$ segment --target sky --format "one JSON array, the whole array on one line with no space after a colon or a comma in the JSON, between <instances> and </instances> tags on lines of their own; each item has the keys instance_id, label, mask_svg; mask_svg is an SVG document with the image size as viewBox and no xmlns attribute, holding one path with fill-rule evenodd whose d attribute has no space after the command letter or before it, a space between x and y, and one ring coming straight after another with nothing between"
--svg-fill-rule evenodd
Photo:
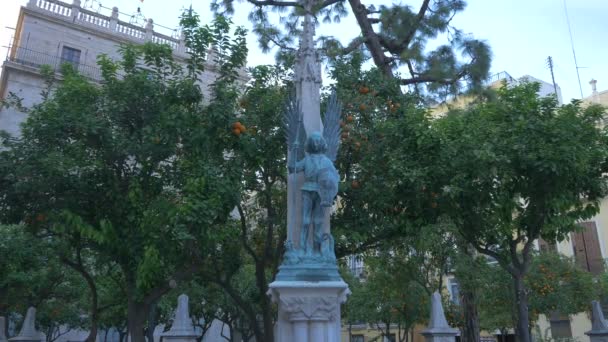
<instances>
[{"instance_id":1,"label":"sky","mask_svg":"<svg viewBox=\"0 0 608 342\"><path fill-rule=\"evenodd\" d=\"M581 97L564 4L567 8L579 70L583 97L591 95L590 79L596 79L599 92L608 88L608 0L468 0L467 8L454 17L453 26L477 38L487 41L491 47L493 55L491 73L505 71L515 78L528 75L551 82L551 76L547 63L547 56L553 56L555 79L561 89L564 100ZM180 13L191 5L200 15L204 23L212 20L209 8L210 0L82 0L83 5L108 15L108 10L99 8L99 3L108 8L117 6L121 13L120 19L128 21L130 15L136 14L138 6L144 17L153 19L155 23L171 28L177 27ZM20 6L25 5L28 0L0 0L0 58L4 58L18 17ZM319 34L332 35L346 43L360 32L351 14L339 24L323 24L317 29ZM274 52L264 53L258 48L255 35L250 34L248 38L249 53L247 65L274 64ZM233 21L237 24L252 28L246 17L251 8L247 3L238 3ZM377 7L382 4L403 3L417 8L422 0L368 0L363 2Z\"/></svg>"}]
</instances>

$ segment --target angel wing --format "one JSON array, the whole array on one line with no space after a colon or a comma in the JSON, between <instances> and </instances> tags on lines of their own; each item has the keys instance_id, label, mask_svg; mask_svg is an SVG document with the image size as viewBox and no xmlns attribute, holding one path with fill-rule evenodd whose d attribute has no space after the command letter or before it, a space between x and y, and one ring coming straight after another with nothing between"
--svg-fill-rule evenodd
<instances>
[{"instance_id":1,"label":"angel wing","mask_svg":"<svg viewBox=\"0 0 608 342\"><path fill-rule=\"evenodd\" d=\"M341 104L338 100L335 91L331 94L324 117L323 124L323 135L328 147L326 155L333 163L336 159L340 143L341 128L340 127Z\"/></svg>"},{"instance_id":2,"label":"angel wing","mask_svg":"<svg viewBox=\"0 0 608 342\"><path fill-rule=\"evenodd\" d=\"M284 117L285 135L288 148L288 153L291 158L296 157L295 161L300 160L304 157L306 134L302 121L302 114L300 108L299 101L296 100L295 94L292 94L288 99L286 105Z\"/></svg>"}]
</instances>

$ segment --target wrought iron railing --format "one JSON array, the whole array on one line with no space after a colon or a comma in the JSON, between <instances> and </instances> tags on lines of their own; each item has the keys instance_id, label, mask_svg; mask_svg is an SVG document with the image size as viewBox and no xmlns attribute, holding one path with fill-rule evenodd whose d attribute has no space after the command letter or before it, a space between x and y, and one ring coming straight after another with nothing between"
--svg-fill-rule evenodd
<instances>
[{"instance_id":1,"label":"wrought iron railing","mask_svg":"<svg viewBox=\"0 0 608 342\"><path fill-rule=\"evenodd\" d=\"M45 53L21 47L12 48L12 49L8 56L7 60L21 65L39 68L45 65L50 67L56 73L61 71L61 66L65 63L72 64L75 69L82 75L95 81L101 81L101 71L97 66L93 66L66 60L58 56Z\"/></svg>"}]
</instances>

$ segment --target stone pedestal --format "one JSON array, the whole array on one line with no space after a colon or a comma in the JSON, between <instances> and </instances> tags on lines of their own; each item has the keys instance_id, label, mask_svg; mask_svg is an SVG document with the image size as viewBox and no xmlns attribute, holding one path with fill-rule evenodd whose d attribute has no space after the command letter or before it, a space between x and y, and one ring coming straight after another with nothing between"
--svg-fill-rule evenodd
<instances>
[{"instance_id":1,"label":"stone pedestal","mask_svg":"<svg viewBox=\"0 0 608 342\"><path fill-rule=\"evenodd\" d=\"M341 316L340 305L345 302L347 297L350 292L346 283L342 281L275 281L269 285L268 293L274 302L278 304L278 318L275 335L275 341L302 342L340 342L341 328Z\"/></svg>"},{"instance_id":2,"label":"stone pedestal","mask_svg":"<svg viewBox=\"0 0 608 342\"><path fill-rule=\"evenodd\" d=\"M32 307L28 308L28 309L21 328L20 333L16 336L9 339L9 341L30 342L41 342L41 334L37 331L35 327L36 309Z\"/></svg>"},{"instance_id":3,"label":"stone pedestal","mask_svg":"<svg viewBox=\"0 0 608 342\"><path fill-rule=\"evenodd\" d=\"M608 321L605 320L601 307L600 303L597 301L592 301L592 313L593 317L592 326L592 330L585 332L586 335L589 336L591 342L608 342Z\"/></svg>"},{"instance_id":4,"label":"stone pedestal","mask_svg":"<svg viewBox=\"0 0 608 342\"><path fill-rule=\"evenodd\" d=\"M195 342L198 337L196 333L191 319L189 313L188 303L189 299L187 295L183 294L178 297L178 305L175 314L174 320L170 330L161 335L162 341L171 342Z\"/></svg>"},{"instance_id":5,"label":"stone pedestal","mask_svg":"<svg viewBox=\"0 0 608 342\"><path fill-rule=\"evenodd\" d=\"M458 334L459 330L449 326L446 319L443 308L440 294L436 291L431 298L431 314L428 328L421 332L427 342L455 342L455 338Z\"/></svg>"}]
</instances>

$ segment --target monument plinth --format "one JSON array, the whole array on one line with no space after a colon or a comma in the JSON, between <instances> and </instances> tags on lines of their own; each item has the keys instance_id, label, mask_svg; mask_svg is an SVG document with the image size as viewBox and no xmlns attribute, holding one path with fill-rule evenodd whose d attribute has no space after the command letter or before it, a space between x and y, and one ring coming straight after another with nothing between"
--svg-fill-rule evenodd
<instances>
[{"instance_id":1,"label":"monument plinth","mask_svg":"<svg viewBox=\"0 0 608 342\"><path fill-rule=\"evenodd\" d=\"M170 330L161 335L163 340L173 342L195 342L198 336L194 328L192 320L189 314L189 299L187 295L183 294L178 297L178 305L175 312L175 316Z\"/></svg>"},{"instance_id":2,"label":"monument plinth","mask_svg":"<svg viewBox=\"0 0 608 342\"><path fill-rule=\"evenodd\" d=\"M339 175L334 165L340 142L340 117L341 107L335 95L331 97L322 120L320 110L321 69L320 58L314 46L314 19L312 11L314 0L300 0L304 11L303 28L296 60L294 81L296 98L289 101L286 109L285 118L288 155L288 210L287 227L288 231L284 258L274 282L270 284L268 294L278 306L278 318L276 332L276 341L313 342L340 342L341 324L340 305L345 302L349 292L348 287L339 274L334 249L334 239L331 233L330 223L331 209L338 191Z\"/></svg>"},{"instance_id":3,"label":"monument plinth","mask_svg":"<svg viewBox=\"0 0 608 342\"><path fill-rule=\"evenodd\" d=\"M36 330L35 324L36 314L36 309L33 307L29 307L27 311L20 331L18 335L9 339L8 341L29 342L41 342L42 340L40 332Z\"/></svg>"}]
</instances>

